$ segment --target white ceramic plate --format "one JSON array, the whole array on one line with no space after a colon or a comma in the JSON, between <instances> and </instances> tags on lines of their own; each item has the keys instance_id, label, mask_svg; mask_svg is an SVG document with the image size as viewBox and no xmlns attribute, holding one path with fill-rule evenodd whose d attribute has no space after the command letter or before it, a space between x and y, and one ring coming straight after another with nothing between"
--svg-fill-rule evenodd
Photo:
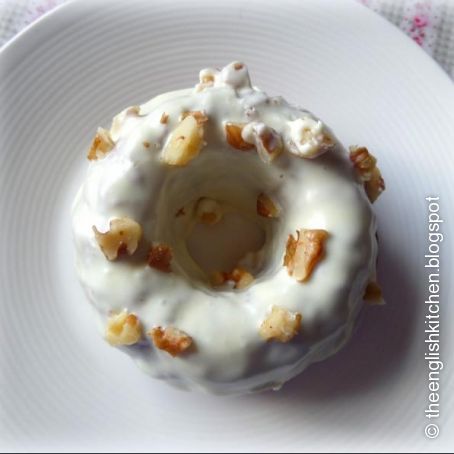
<instances>
[{"instance_id":1,"label":"white ceramic plate","mask_svg":"<svg viewBox=\"0 0 454 454\"><path fill-rule=\"evenodd\" d=\"M453 318L452 258L453 254L454 94L452 82L417 46L390 25L354 1L162 1L73 2L48 15L9 44L0 55L1 148L0 153L1 272L0 339L0 449L68 450L315 451L445 450L454 445L453 334L450 324ZM344 144L367 144L378 157L388 188L377 204L381 247L380 275L388 305L368 309L354 338L344 350L330 360L314 366L278 392L237 398L223 398L179 392L142 374L126 356L108 346L100 339L74 272L69 213L71 203L86 167L85 151L99 123L104 125L123 107L144 101L158 93L194 84L200 67L220 66L236 58L248 62L255 84L312 110L332 126ZM424 411L429 396L424 338L427 286L424 256L428 244L426 196L439 196L445 237L442 245L442 356L446 365L442 373L440 435L437 440L426 440Z\"/></svg>"}]
</instances>

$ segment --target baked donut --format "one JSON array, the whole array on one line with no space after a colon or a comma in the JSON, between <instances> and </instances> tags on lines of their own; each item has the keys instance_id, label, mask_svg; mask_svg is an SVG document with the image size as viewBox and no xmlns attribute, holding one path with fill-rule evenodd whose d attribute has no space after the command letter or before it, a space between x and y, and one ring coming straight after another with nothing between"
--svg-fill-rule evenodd
<instances>
[{"instance_id":1,"label":"baked donut","mask_svg":"<svg viewBox=\"0 0 454 454\"><path fill-rule=\"evenodd\" d=\"M88 153L89 169L73 206L73 224L79 279L98 316L106 341L132 356L144 371L179 387L223 394L237 394L277 388L312 364L337 352L349 338L365 298L378 303L382 300L376 280L377 241L376 222L371 205L385 187L374 157L363 147L352 147L349 155L326 125L309 112L293 106L280 97L271 97L251 84L246 65L235 61L222 69L205 69L200 72L200 81L194 88L163 94L140 106L129 107L114 118L110 130L99 128Z\"/></svg>"}]
</instances>

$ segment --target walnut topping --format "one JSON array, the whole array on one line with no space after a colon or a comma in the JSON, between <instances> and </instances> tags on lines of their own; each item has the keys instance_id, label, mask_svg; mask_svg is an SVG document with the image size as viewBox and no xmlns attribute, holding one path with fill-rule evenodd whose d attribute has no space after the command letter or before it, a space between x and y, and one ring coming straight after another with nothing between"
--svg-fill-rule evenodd
<instances>
[{"instance_id":1,"label":"walnut topping","mask_svg":"<svg viewBox=\"0 0 454 454\"><path fill-rule=\"evenodd\" d=\"M128 345L136 344L142 338L142 326L137 316L133 314L130 314L125 310L120 313L110 316L107 322L105 337L106 341L113 346Z\"/></svg>"},{"instance_id":2,"label":"walnut topping","mask_svg":"<svg viewBox=\"0 0 454 454\"><path fill-rule=\"evenodd\" d=\"M214 272L211 277L211 282L213 286L220 286L226 283L226 282L231 281L235 283L234 288L237 289L243 289L251 285L254 280L254 278L251 273L242 268L238 267L229 272Z\"/></svg>"},{"instance_id":3,"label":"walnut topping","mask_svg":"<svg viewBox=\"0 0 454 454\"><path fill-rule=\"evenodd\" d=\"M149 252L148 259L148 265L162 272L169 273L171 272L171 268L172 252L171 248L167 245L163 244L157 244L152 246Z\"/></svg>"},{"instance_id":4,"label":"walnut topping","mask_svg":"<svg viewBox=\"0 0 454 454\"><path fill-rule=\"evenodd\" d=\"M257 212L260 216L270 218L277 218L279 214L279 209L273 201L268 195L262 193L258 195L256 207L257 207Z\"/></svg>"},{"instance_id":5,"label":"walnut topping","mask_svg":"<svg viewBox=\"0 0 454 454\"><path fill-rule=\"evenodd\" d=\"M307 116L288 122L289 132L290 132L289 151L294 154L303 158L311 159L317 157L323 153L330 150L334 147L334 140L325 129L323 123L319 120Z\"/></svg>"},{"instance_id":6,"label":"walnut topping","mask_svg":"<svg viewBox=\"0 0 454 454\"><path fill-rule=\"evenodd\" d=\"M112 261L117 259L119 254L126 251L128 255L132 255L137 249L140 240L142 236L142 227L135 221L129 218L125 217L123 218L117 218L110 221L109 230L104 233L99 232L95 226L92 227L96 240L102 251L108 260Z\"/></svg>"},{"instance_id":7,"label":"walnut topping","mask_svg":"<svg viewBox=\"0 0 454 454\"><path fill-rule=\"evenodd\" d=\"M114 148L115 144L112 139L109 131L103 128L98 128L97 132L93 140L89 151L86 157L90 160L95 160L103 158L107 154Z\"/></svg>"},{"instance_id":8,"label":"walnut topping","mask_svg":"<svg viewBox=\"0 0 454 454\"><path fill-rule=\"evenodd\" d=\"M196 119L191 115L186 116L174 130L168 142L163 151L162 158L164 162L170 165L181 166L185 166L193 159L197 157L204 143L203 138L203 125L199 124Z\"/></svg>"},{"instance_id":9,"label":"walnut topping","mask_svg":"<svg viewBox=\"0 0 454 454\"><path fill-rule=\"evenodd\" d=\"M169 115L165 112L163 112L160 119L160 123L162 124L166 124L168 123Z\"/></svg>"},{"instance_id":10,"label":"walnut topping","mask_svg":"<svg viewBox=\"0 0 454 454\"><path fill-rule=\"evenodd\" d=\"M242 63L235 63L234 65L234 69L236 70L240 70L244 68L244 64Z\"/></svg>"},{"instance_id":11,"label":"walnut topping","mask_svg":"<svg viewBox=\"0 0 454 454\"><path fill-rule=\"evenodd\" d=\"M350 159L358 174L364 183L364 186L369 199L373 203L385 189L385 183L380 171L376 164L377 164L376 158L370 153L366 147L355 147L350 147Z\"/></svg>"},{"instance_id":12,"label":"walnut topping","mask_svg":"<svg viewBox=\"0 0 454 454\"><path fill-rule=\"evenodd\" d=\"M286 251L284 259L284 266L286 266L289 274L299 282L304 282L308 280L315 266L321 259L324 253L324 243L328 235L327 231L319 229L311 230L305 229L297 230L297 235L296 239L290 234L286 246Z\"/></svg>"},{"instance_id":13,"label":"walnut topping","mask_svg":"<svg viewBox=\"0 0 454 454\"><path fill-rule=\"evenodd\" d=\"M156 347L169 353L171 356L175 357L186 351L192 346L193 342L192 338L184 332L176 328L170 326L165 328L160 327L154 328L148 333Z\"/></svg>"},{"instance_id":14,"label":"walnut topping","mask_svg":"<svg viewBox=\"0 0 454 454\"><path fill-rule=\"evenodd\" d=\"M271 312L265 320L261 324L259 332L262 338L267 341L274 340L285 343L290 341L297 335L301 328L302 315L297 312L293 313L284 308L277 306L273 306Z\"/></svg>"},{"instance_id":15,"label":"walnut topping","mask_svg":"<svg viewBox=\"0 0 454 454\"><path fill-rule=\"evenodd\" d=\"M195 208L195 214L198 221L204 224L213 225L217 223L221 220L223 215L220 204L215 200L205 197L201 197L198 201Z\"/></svg>"},{"instance_id":16,"label":"walnut topping","mask_svg":"<svg viewBox=\"0 0 454 454\"><path fill-rule=\"evenodd\" d=\"M144 140L143 145L145 148L149 148L151 144L149 143L151 142L145 141Z\"/></svg>"},{"instance_id":17,"label":"walnut topping","mask_svg":"<svg viewBox=\"0 0 454 454\"><path fill-rule=\"evenodd\" d=\"M180 217L185 215L186 213L184 207L182 207L176 212L175 217Z\"/></svg>"},{"instance_id":18,"label":"walnut topping","mask_svg":"<svg viewBox=\"0 0 454 454\"><path fill-rule=\"evenodd\" d=\"M383 298L382 291L380 287L377 282L373 281L371 281L367 286L365 292L364 297L363 297L366 302L371 305L383 305L384 303Z\"/></svg>"},{"instance_id":19,"label":"walnut topping","mask_svg":"<svg viewBox=\"0 0 454 454\"><path fill-rule=\"evenodd\" d=\"M226 139L229 145L238 150L245 151L251 150L255 148L255 146L253 143L249 143L244 140L242 136L242 131L245 125L246 124L226 123L225 126L225 131Z\"/></svg>"},{"instance_id":20,"label":"walnut topping","mask_svg":"<svg viewBox=\"0 0 454 454\"><path fill-rule=\"evenodd\" d=\"M194 117L197 122L198 125L202 125L208 121L208 118L206 114L202 111L186 111L181 114L181 116L180 120L184 120L187 116L191 116Z\"/></svg>"},{"instance_id":21,"label":"walnut topping","mask_svg":"<svg viewBox=\"0 0 454 454\"><path fill-rule=\"evenodd\" d=\"M283 142L279 133L270 127L261 122L251 122L245 126L242 132L242 137L246 142L255 144L259 156L264 163L269 163L275 159L283 150Z\"/></svg>"}]
</instances>

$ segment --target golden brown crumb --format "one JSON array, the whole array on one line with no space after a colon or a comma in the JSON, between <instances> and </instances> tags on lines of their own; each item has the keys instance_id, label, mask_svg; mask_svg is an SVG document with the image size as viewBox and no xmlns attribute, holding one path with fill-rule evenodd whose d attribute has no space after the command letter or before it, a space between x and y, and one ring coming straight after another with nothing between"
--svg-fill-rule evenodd
<instances>
[{"instance_id":1,"label":"golden brown crumb","mask_svg":"<svg viewBox=\"0 0 454 454\"><path fill-rule=\"evenodd\" d=\"M258 195L256 206L257 212L260 216L270 218L277 218L279 214L279 211L277 207L270 197L264 193Z\"/></svg>"},{"instance_id":2,"label":"golden brown crumb","mask_svg":"<svg viewBox=\"0 0 454 454\"><path fill-rule=\"evenodd\" d=\"M167 113L163 112L160 119L160 123L162 124L166 124L168 123L169 115Z\"/></svg>"},{"instance_id":3,"label":"golden brown crumb","mask_svg":"<svg viewBox=\"0 0 454 454\"><path fill-rule=\"evenodd\" d=\"M110 316L107 322L105 337L108 343L114 346L127 345L132 345L138 343L142 336L142 327L138 317L134 314L129 314L125 309L123 312Z\"/></svg>"},{"instance_id":4,"label":"golden brown crumb","mask_svg":"<svg viewBox=\"0 0 454 454\"><path fill-rule=\"evenodd\" d=\"M247 142L242 138L242 130L246 124L226 123L225 128L226 139L230 146L238 150L245 151L251 150L255 148L255 145Z\"/></svg>"},{"instance_id":5,"label":"golden brown crumb","mask_svg":"<svg viewBox=\"0 0 454 454\"><path fill-rule=\"evenodd\" d=\"M244 64L240 63L235 63L234 65L234 69L237 70L241 70L244 66Z\"/></svg>"},{"instance_id":6,"label":"golden brown crumb","mask_svg":"<svg viewBox=\"0 0 454 454\"><path fill-rule=\"evenodd\" d=\"M297 231L297 237L289 236L286 247L286 252L284 258L284 264L287 268L289 275L293 277L300 282L304 282L308 280L311 275L314 268L318 262L322 259L324 252L324 242L328 236L328 232L324 230L318 229L308 230L310 229L302 229Z\"/></svg>"},{"instance_id":7,"label":"golden brown crumb","mask_svg":"<svg viewBox=\"0 0 454 454\"><path fill-rule=\"evenodd\" d=\"M145 148L149 148L150 146L150 142L145 141L144 140L143 145Z\"/></svg>"},{"instance_id":8,"label":"golden brown crumb","mask_svg":"<svg viewBox=\"0 0 454 454\"><path fill-rule=\"evenodd\" d=\"M301 314L297 312L293 313L284 308L277 306L273 306L271 312L268 316L262 323L260 327L259 332L262 338L267 341L273 340L285 343L290 341L297 335L301 328L301 324L302 318Z\"/></svg>"},{"instance_id":9,"label":"golden brown crumb","mask_svg":"<svg viewBox=\"0 0 454 454\"><path fill-rule=\"evenodd\" d=\"M99 232L95 226L92 227L95 235L95 238L102 251L108 260L112 261L117 259L120 253L125 252L129 255L132 255L137 249L140 240L142 236L142 227L135 221L129 218L125 217L111 220L109 226L109 230L104 233Z\"/></svg>"},{"instance_id":10,"label":"golden brown crumb","mask_svg":"<svg viewBox=\"0 0 454 454\"><path fill-rule=\"evenodd\" d=\"M175 217L177 217L184 216L186 213L184 207L182 207L176 212Z\"/></svg>"},{"instance_id":11,"label":"golden brown crumb","mask_svg":"<svg viewBox=\"0 0 454 454\"><path fill-rule=\"evenodd\" d=\"M243 289L249 286L253 283L254 279L253 275L244 269L239 267L238 267L229 272L221 272L217 271L212 273L210 281L213 286L220 286L224 284L229 281L235 282L234 289Z\"/></svg>"},{"instance_id":12,"label":"golden brown crumb","mask_svg":"<svg viewBox=\"0 0 454 454\"><path fill-rule=\"evenodd\" d=\"M169 273L171 272L171 268L172 252L171 248L167 245L163 244L158 244L152 246L149 252L148 259L148 265L162 272Z\"/></svg>"},{"instance_id":13,"label":"golden brown crumb","mask_svg":"<svg viewBox=\"0 0 454 454\"><path fill-rule=\"evenodd\" d=\"M112 139L108 130L102 128L98 128L97 132L93 140L87 156L88 160L96 160L102 158L114 148L115 144Z\"/></svg>"},{"instance_id":14,"label":"golden brown crumb","mask_svg":"<svg viewBox=\"0 0 454 454\"><path fill-rule=\"evenodd\" d=\"M380 287L377 282L373 281L371 281L367 286L364 295L363 299L369 304L372 305L379 305L383 304L383 298L382 291Z\"/></svg>"},{"instance_id":15,"label":"golden brown crumb","mask_svg":"<svg viewBox=\"0 0 454 454\"><path fill-rule=\"evenodd\" d=\"M168 327L164 328L160 327L155 327L147 334L151 337L154 344L157 348L168 352L171 356L175 357L185 352L192 346L193 342L192 338L184 332L174 327Z\"/></svg>"},{"instance_id":16,"label":"golden brown crumb","mask_svg":"<svg viewBox=\"0 0 454 454\"><path fill-rule=\"evenodd\" d=\"M350 158L358 174L364 183L364 186L369 199L373 203L385 189L385 183L377 164L376 158L370 153L366 147L350 147Z\"/></svg>"}]
</instances>

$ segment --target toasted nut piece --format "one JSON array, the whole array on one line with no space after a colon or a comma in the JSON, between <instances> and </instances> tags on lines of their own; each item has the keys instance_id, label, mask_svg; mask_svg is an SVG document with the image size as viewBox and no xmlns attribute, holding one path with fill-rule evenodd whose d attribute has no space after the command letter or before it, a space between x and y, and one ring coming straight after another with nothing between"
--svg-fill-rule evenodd
<instances>
[{"instance_id":1,"label":"toasted nut piece","mask_svg":"<svg viewBox=\"0 0 454 454\"><path fill-rule=\"evenodd\" d=\"M369 199L372 203L378 198L385 189L385 183L380 171L378 167L376 167L372 172L370 180L369 180L364 183L365 189Z\"/></svg>"},{"instance_id":2,"label":"toasted nut piece","mask_svg":"<svg viewBox=\"0 0 454 454\"><path fill-rule=\"evenodd\" d=\"M226 139L229 145L238 150L245 151L251 150L255 148L255 146L253 143L249 143L244 140L242 136L242 131L245 125L246 124L238 124L229 122L225 124L225 131Z\"/></svg>"},{"instance_id":3,"label":"toasted nut piece","mask_svg":"<svg viewBox=\"0 0 454 454\"><path fill-rule=\"evenodd\" d=\"M186 111L181 114L181 116L180 120L184 120L187 116L193 116L196 120L198 124L198 125L202 125L208 121L208 117L206 115L203 111Z\"/></svg>"},{"instance_id":4,"label":"toasted nut piece","mask_svg":"<svg viewBox=\"0 0 454 454\"><path fill-rule=\"evenodd\" d=\"M193 159L197 157L204 143L203 138L203 126L197 123L196 119L191 114L181 121L172 133L170 138L162 153L162 158L164 162L170 165L181 166L185 166Z\"/></svg>"},{"instance_id":5,"label":"toasted nut piece","mask_svg":"<svg viewBox=\"0 0 454 454\"><path fill-rule=\"evenodd\" d=\"M168 123L169 115L165 112L163 112L160 119L160 123L162 124L166 124Z\"/></svg>"},{"instance_id":6,"label":"toasted nut piece","mask_svg":"<svg viewBox=\"0 0 454 454\"><path fill-rule=\"evenodd\" d=\"M364 183L364 186L369 199L373 203L385 189L385 183L377 164L376 158L370 153L366 147L360 147L352 146L350 149L350 159L358 174Z\"/></svg>"},{"instance_id":7,"label":"toasted nut piece","mask_svg":"<svg viewBox=\"0 0 454 454\"><path fill-rule=\"evenodd\" d=\"M384 303L382 292L381 288L380 287L377 282L373 281L372 281L367 285L363 299L365 300L367 304L372 305L383 305Z\"/></svg>"},{"instance_id":8,"label":"toasted nut piece","mask_svg":"<svg viewBox=\"0 0 454 454\"><path fill-rule=\"evenodd\" d=\"M151 144L149 143L151 142L145 141L144 140L143 145L145 148L149 148Z\"/></svg>"},{"instance_id":9,"label":"toasted nut piece","mask_svg":"<svg viewBox=\"0 0 454 454\"><path fill-rule=\"evenodd\" d=\"M220 204L215 200L205 197L201 197L198 201L195 208L195 214L198 221L204 224L213 225L219 222L223 218L223 213Z\"/></svg>"},{"instance_id":10,"label":"toasted nut piece","mask_svg":"<svg viewBox=\"0 0 454 454\"><path fill-rule=\"evenodd\" d=\"M196 92L199 92L204 90L205 89L213 86L215 81L215 77L219 72L218 70L211 68L208 68L201 70L199 74L199 84L197 84L195 88Z\"/></svg>"},{"instance_id":11,"label":"toasted nut piece","mask_svg":"<svg viewBox=\"0 0 454 454\"><path fill-rule=\"evenodd\" d=\"M238 267L229 272L216 272L212 273L211 278L211 284L214 286L220 286L224 284L229 281L235 282L234 289L243 289L251 285L254 280L254 278L251 273L242 268Z\"/></svg>"},{"instance_id":12,"label":"toasted nut piece","mask_svg":"<svg viewBox=\"0 0 454 454\"><path fill-rule=\"evenodd\" d=\"M251 122L246 124L242 131L242 139L247 143L254 143L259 156L264 163L269 163L275 159L283 150L283 143L280 134L272 128L261 122Z\"/></svg>"},{"instance_id":13,"label":"toasted nut piece","mask_svg":"<svg viewBox=\"0 0 454 454\"><path fill-rule=\"evenodd\" d=\"M267 341L274 340L285 343L290 341L297 335L301 328L302 315L297 312L291 312L284 308L277 306L273 306L271 312L268 316L262 323L260 327L259 332L262 338Z\"/></svg>"},{"instance_id":14,"label":"toasted nut piece","mask_svg":"<svg viewBox=\"0 0 454 454\"><path fill-rule=\"evenodd\" d=\"M240 70L244 68L244 64L242 63L237 62L237 63L234 64L234 69L236 70Z\"/></svg>"},{"instance_id":15,"label":"toasted nut piece","mask_svg":"<svg viewBox=\"0 0 454 454\"><path fill-rule=\"evenodd\" d=\"M297 231L297 235L296 239L290 234L286 246L286 251L284 259L284 264L287 268L288 274L294 278L299 282L304 282L308 280L315 266L321 259L324 253L324 243L328 235L327 231L319 229L310 230L308 229L302 229Z\"/></svg>"},{"instance_id":16,"label":"toasted nut piece","mask_svg":"<svg viewBox=\"0 0 454 454\"><path fill-rule=\"evenodd\" d=\"M125 310L120 313L110 316L107 322L105 337L106 341L113 346L128 345L136 344L142 338L142 326L137 316L133 314L130 314Z\"/></svg>"},{"instance_id":17,"label":"toasted nut piece","mask_svg":"<svg viewBox=\"0 0 454 454\"><path fill-rule=\"evenodd\" d=\"M241 268L236 268L230 273L229 280L235 281L235 285L234 288L237 289L243 289L251 285L254 280L254 277L247 271Z\"/></svg>"},{"instance_id":18,"label":"toasted nut piece","mask_svg":"<svg viewBox=\"0 0 454 454\"><path fill-rule=\"evenodd\" d=\"M174 357L179 355L186 351L192 346L193 342L192 338L184 332L176 328L170 326L165 328L160 327L154 328L148 333L156 347L167 352Z\"/></svg>"},{"instance_id":19,"label":"toasted nut piece","mask_svg":"<svg viewBox=\"0 0 454 454\"><path fill-rule=\"evenodd\" d=\"M256 207L257 207L257 212L260 216L270 218L277 218L279 214L279 209L269 196L263 193L258 195Z\"/></svg>"},{"instance_id":20,"label":"toasted nut piece","mask_svg":"<svg viewBox=\"0 0 454 454\"><path fill-rule=\"evenodd\" d=\"M171 268L172 252L171 248L167 245L163 244L157 244L152 246L149 252L148 259L148 265L162 272L169 273L171 272Z\"/></svg>"},{"instance_id":21,"label":"toasted nut piece","mask_svg":"<svg viewBox=\"0 0 454 454\"><path fill-rule=\"evenodd\" d=\"M331 149L334 145L334 141L325 130L323 123L319 120L307 116L288 122L288 124L290 131L290 142L289 151L294 154L301 157L310 159L314 158Z\"/></svg>"},{"instance_id":22,"label":"toasted nut piece","mask_svg":"<svg viewBox=\"0 0 454 454\"><path fill-rule=\"evenodd\" d=\"M90 160L96 160L102 158L114 148L115 144L112 139L110 135L109 131L103 128L98 128L97 132L93 140L89 151L86 157Z\"/></svg>"},{"instance_id":23,"label":"toasted nut piece","mask_svg":"<svg viewBox=\"0 0 454 454\"><path fill-rule=\"evenodd\" d=\"M182 207L176 212L175 217L177 217L184 216L186 213L184 207Z\"/></svg>"},{"instance_id":24,"label":"toasted nut piece","mask_svg":"<svg viewBox=\"0 0 454 454\"><path fill-rule=\"evenodd\" d=\"M142 236L142 227L135 221L129 218L125 217L123 218L117 218L110 221L109 230L104 233L99 232L95 226L92 227L97 242L105 256L108 260L112 261L117 259L119 254L126 251L128 255L132 255L137 249L140 240Z\"/></svg>"}]
</instances>

